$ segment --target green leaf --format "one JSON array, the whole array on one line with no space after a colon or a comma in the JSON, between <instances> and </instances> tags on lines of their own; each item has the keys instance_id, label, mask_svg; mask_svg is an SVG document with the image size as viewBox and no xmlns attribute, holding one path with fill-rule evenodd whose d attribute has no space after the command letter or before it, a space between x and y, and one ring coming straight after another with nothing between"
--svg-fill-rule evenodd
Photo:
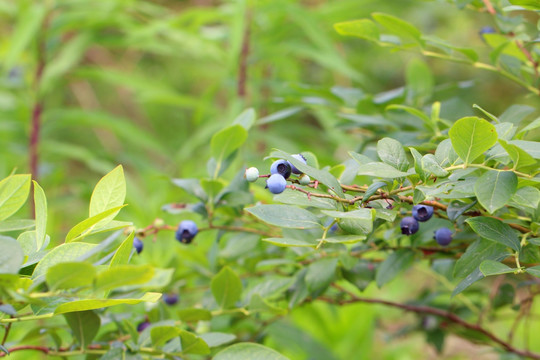
<instances>
[{"instance_id":1,"label":"green leaf","mask_svg":"<svg viewBox=\"0 0 540 360\"><path fill-rule=\"evenodd\" d=\"M259 205L246 209L245 210L267 223L281 227L302 229L317 228L321 226L318 217L309 211L295 206L285 205Z\"/></svg>"},{"instance_id":2,"label":"green leaf","mask_svg":"<svg viewBox=\"0 0 540 360\"><path fill-rule=\"evenodd\" d=\"M505 274L509 273L513 273L516 269L513 269L497 261L491 260L485 260L480 264L479 268L483 275L486 276Z\"/></svg>"},{"instance_id":3,"label":"green leaf","mask_svg":"<svg viewBox=\"0 0 540 360\"><path fill-rule=\"evenodd\" d=\"M150 331L150 336L152 341L152 345L157 348L162 346L170 340L176 337L180 336L182 330L173 326L153 326Z\"/></svg>"},{"instance_id":4,"label":"green leaf","mask_svg":"<svg viewBox=\"0 0 540 360\"><path fill-rule=\"evenodd\" d=\"M497 142L497 135L495 127L486 120L476 117L464 117L455 122L449 131L449 136L451 140L454 150L466 165L471 163Z\"/></svg>"},{"instance_id":5,"label":"green leaf","mask_svg":"<svg viewBox=\"0 0 540 360\"><path fill-rule=\"evenodd\" d=\"M66 236L66 243L73 242L81 239L88 235L92 230L96 228L96 225L102 222L102 220L109 218L112 214L116 215L120 209L127 205L122 205L107 210L94 216L89 218L82 221L76 225L70 230Z\"/></svg>"},{"instance_id":6,"label":"green leaf","mask_svg":"<svg viewBox=\"0 0 540 360\"><path fill-rule=\"evenodd\" d=\"M109 268L97 274L94 286L96 291L103 290L111 290L118 287L137 284L141 284L151 280L154 275L154 267L150 265L117 265L117 266Z\"/></svg>"},{"instance_id":7,"label":"green leaf","mask_svg":"<svg viewBox=\"0 0 540 360\"><path fill-rule=\"evenodd\" d=\"M415 255L413 250L405 249L399 249L388 256L380 265L377 270L375 279L378 287L381 287L396 277L400 273L406 270L413 264Z\"/></svg>"},{"instance_id":8,"label":"green leaf","mask_svg":"<svg viewBox=\"0 0 540 360\"><path fill-rule=\"evenodd\" d=\"M406 94L408 102L420 107L426 103L432 97L435 82L431 71L425 62L417 58L413 58L408 64L406 70ZM431 128L433 128L432 124Z\"/></svg>"},{"instance_id":9,"label":"green leaf","mask_svg":"<svg viewBox=\"0 0 540 360\"><path fill-rule=\"evenodd\" d=\"M182 309L178 311L178 315L180 319L184 322L188 322L207 321L212 319L212 315L210 311L205 309L195 308L185 308L187 309Z\"/></svg>"},{"instance_id":10,"label":"green leaf","mask_svg":"<svg viewBox=\"0 0 540 360\"><path fill-rule=\"evenodd\" d=\"M385 111L396 110L402 110L422 120L428 129L435 131L437 128L436 123L428 116L423 112L422 111L412 107L404 105L396 104L389 104L385 109Z\"/></svg>"},{"instance_id":11,"label":"green leaf","mask_svg":"<svg viewBox=\"0 0 540 360\"><path fill-rule=\"evenodd\" d=\"M248 108L235 118L233 122L233 125L241 125L245 130L249 130L255 122L256 118L256 113L254 109L252 108Z\"/></svg>"},{"instance_id":12,"label":"green leaf","mask_svg":"<svg viewBox=\"0 0 540 360\"><path fill-rule=\"evenodd\" d=\"M35 225L35 220L27 219L15 219L13 220L5 220L0 222L0 232L5 232L21 230L25 230L33 228Z\"/></svg>"},{"instance_id":13,"label":"green leaf","mask_svg":"<svg viewBox=\"0 0 540 360\"><path fill-rule=\"evenodd\" d=\"M429 176L424 170L422 166L422 155L415 149L411 147L409 149L412 155L413 155L415 171L422 181L425 182Z\"/></svg>"},{"instance_id":14,"label":"green leaf","mask_svg":"<svg viewBox=\"0 0 540 360\"><path fill-rule=\"evenodd\" d=\"M404 177L408 175L408 173L400 171L392 166L385 163L379 162L371 162L366 164L361 164L358 169L358 175L366 175L378 177L383 178L393 178Z\"/></svg>"},{"instance_id":15,"label":"green leaf","mask_svg":"<svg viewBox=\"0 0 540 360\"><path fill-rule=\"evenodd\" d=\"M197 354L204 355L210 353L209 346L199 337L194 334L184 330L180 330L180 337L182 348L182 353L189 354Z\"/></svg>"},{"instance_id":16,"label":"green leaf","mask_svg":"<svg viewBox=\"0 0 540 360\"><path fill-rule=\"evenodd\" d=\"M272 349L256 343L237 343L221 351L214 356L213 360L255 360L253 359L262 360L291 360Z\"/></svg>"},{"instance_id":17,"label":"green leaf","mask_svg":"<svg viewBox=\"0 0 540 360\"><path fill-rule=\"evenodd\" d=\"M116 212L111 213L108 217L101 219L101 224L104 224L114 219L124 202L126 194L126 184L122 165L120 165L99 180L93 191L90 202L89 213L90 218L97 216L108 210L116 208Z\"/></svg>"},{"instance_id":18,"label":"green leaf","mask_svg":"<svg viewBox=\"0 0 540 360\"><path fill-rule=\"evenodd\" d=\"M224 333L218 332L207 332L209 333L204 333L199 335L199 336L210 348L213 347L217 347L231 342L235 340L236 338L237 337L233 334Z\"/></svg>"},{"instance_id":19,"label":"green leaf","mask_svg":"<svg viewBox=\"0 0 540 360\"><path fill-rule=\"evenodd\" d=\"M427 154L422 157L421 161L422 167L425 173L431 174L437 177L445 177L448 175L448 171L444 170L439 164L433 154Z\"/></svg>"},{"instance_id":20,"label":"green leaf","mask_svg":"<svg viewBox=\"0 0 540 360\"><path fill-rule=\"evenodd\" d=\"M0 181L0 222L8 218L14 214L23 206L27 199L29 194L31 181L31 175L13 175Z\"/></svg>"},{"instance_id":21,"label":"green leaf","mask_svg":"<svg viewBox=\"0 0 540 360\"><path fill-rule=\"evenodd\" d=\"M454 221L461 215L473 207L477 204L476 200L470 203L463 203L457 200L451 201L447 208L447 215L450 221Z\"/></svg>"},{"instance_id":22,"label":"green leaf","mask_svg":"<svg viewBox=\"0 0 540 360\"><path fill-rule=\"evenodd\" d=\"M385 163L392 166L392 167L405 172L407 171L409 164L408 160L402 145L399 141L391 138L385 137L377 142L377 153L380 159Z\"/></svg>"},{"instance_id":23,"label":"green leaf","mask_svg":"<svg viewBox=\"0 0 540 360\"><path fill-rule=\"evenodd\" d=\"M236 124L228 127L216 133L212 138L210 144L212 155L216 161L216 169L213 177L216 178L224 160L243 144L247 138L248 134L246 129L241 125Z\"/></svg>"},{"instance_id":24,"label":"green leaf","mask_svg":"<svg viewBox=\"0 0 540 360\"><path fill-rule=\"evenodd\" d=\"M475 181L475 195L482 206L491 214L506 205L517 189L517 177L513 171L497 171L493 170L485 173Z\"/></svg>"},{"instance_id":25,"label":"green leaf","mask_svg":"<svg viewBox=\"0 0 540 360\"><path fill-rule=\"evenodd\" d=\"M499 138L499 142L506 151L510 157L514 165L514 169L518 170L524 167L530 166L536 164L536 160L530 155L522 149L515 145L509 143Z\"/></svg>"},{"instance_id":26,"label":"green leaf","mask_svg":"<svg viewBox=\"0 0 540 360\"><path fill-rule=\"evenodd\" d=\"M530 208L531 209L537 209L540 203L540 190L534 187L530 186L524 186L526 187L519 188L516 192L512 197L512 201L516 203L517 205Z\"/></svg>"},{"instance_id":27,"label":"green leaf","mask_svg":"<svg viewBox=\"0 0 540 360\"><path fill-rule=\"evenodd\" d=\"M477 217L468 218L466 221L477 234L489 240L502 244L511 248L516 251L520 251L520 242L518 237L514 230L511 229L510 226L497 219L488 217L479 216Z\"/></svg>"},{"instance_id":28,"label":"green leaf","mask_svg":"<svg viewBox=\"0 0 540 360\"><path fill-rule=\"evenodd\" d=\"M305 282L313 298L317 297L325 291L334 279L338 261L335 257L334 259L323 259L315 262L311 264L307 267L307 272L305 278Z\"/></svg>"},{"instance_id":29,"label":"green leaf","mask_svg":"<svg viewBox=\"0 0 540 360\"><path fill-rule=\"evenodd\" d=\"M51 266L46 273L46 280L47 284L52 291L56 290L69 289L80 287L84 287L92 285L96 274L96 269L92 264L85 262L66 262Z\"/></svg>"},{"instance_id":30,"label":"green leaf","mask_svg":"<svg viewBox=\"0 0 540 360\"><path fill-rule=\"evenodd\" d=\"M343 219L348 219L348 222L342 220L338 222L339 226L345 229L348 226L354 226L357 230L361 229L362 233L360 234L368 234L372 231L373 227L373 219L376 212L372 209L361 208L361 209L351 211L347 212L343 212L327 210L322 210L323 213L334 218ZM352 232L357 235L361 235L356 231Z\"/></svg>"},{"instance_id":31,"label":"green leaf","mask_svg":"<svg viewBox=\"0 0 540 360\"><path fill-rule=\"evenodd\" d=\"M328 237L324 239L317 239L317 242L323 241L325 243L334 243L351 244L356 243L362 241L366 239L366 235L343 235L339 236L334 236Z\"/></svg>"},{"instance_id":32,"label":"green leaf","mask_svg":"<svg viewBox=\"0 0 540 360\"><path fill-rule=\"evenodd\" d=\"M289 154L277 149L271 153L271 156L281 158L287 160L294 165L297 169L311 177L313 179L318 181L326 186L338 196L343 196L343 193L340 182L331 174L327 171L318 169L311 166L305 164L297 159L293 157Z\"/></svg>"},{"instance_id":33,"label":"green leaf","mask_svg":"<svg viewBox=\"0 0 540 360\"><path fill-rule=\"evenodd\" d=\"M17 274L24 260L24 253L22 249L20 244L14 239L10 237L4 236L0 236L0 273L3 274L9 273L13 274Z\"/></svg>"},{"instance_id":34,"label":"green leaf","mask_svg":"<svg viewBox=\"0 0 540 360\"><path fill-rule=\"evenodd\" d=\"M36 249L39 250L41 249L44 243L46 235L47 217L47 202L45 194L43 190L37 182L33 180L34 190L35 218L36 220Z\"/></svg>"},{"instance_id":35,"label":"green leaf","mask_svg":"<svg viewBox=\"0 0 540 360\"><path fill-rule=\"evenodd\" d=\"M530 267L524 270L526 271L526 272L536 277L540 277L540 265L536 266Z\"/></svg>"},{"instance_id":36,"label":"green leaf","mask_svg":"<svg viewBox=\"0 0 540 360\"><path fill-rule=\"evenodd\" d=\"M160 299L161 295L160 293L153 293L149 292L144 294L141 298L134 299L132 298L110 299L92 299L78 300L65 303L58 306L54 312L54 314L60 314L73 312L78 311L91 310L109 307L117 305L125 304L130 305L137 304L143 302L156 302Z\"/></svg>"},{"instance_id":37,"label":"green leaf","mask_svg":"<svg viewBox=\"0 0 540 360\"><path fill-rule=\"evenodd\" d=\"M380 34L378 28L374 22L368 19L362 19L358 20L348 21L343 22L335 23L334 28L340 35L349 36L354 36L368 40L378 42Z\"/></svg>"},{"instance_id":38,"label":"green leaf","mask_svg":"<svg viewBox=\"0 0 540 360\"><path fill-rule=\"evenodd\" d=\"M260 294L256 293L251 296L251 297L248 309L250 313L263 312L270 313L276 315L285 315L288 310L278 307L269 304Z\"/></svg>"},{"instance_id":39,"label":"green leaf","mask_svg":"<svg viewBox=\"0 0 540 360\"><path fill-rule=\"evenodd\" d=\"M387 28L387 29L401 37L408 38L414 41L423 46L422 34L418 29L411 24L401 19L394 16L382 13L373 13L372 16L377 22Z\"/></svg>"},{"instance_id":40,"label":"green leaf","mask_svg":"<svg viewBox=\"0 0 540 360\"><path fill-rule=\"evenodd\" d=\"M514 5L518 5L530 10L535 10L540 11L540 5L537 0L509 0L510 3Z\"/></svg>"},{"instance_id":41,"label":"green leaf","mask_svg":"<svg viewBox=\"0 0 540 360\"><path fill-rule=\"evenodd\" d=\"M287 204L301 206L307 206L322 209L326 209L331 210L336 209L336 202L330 199L317 197L313 196L309 198L303 193L296 191L286 191L282 193L275 195L273 199L277 202Z\"/></svg>"},{"instance_id":42,"label":"green leaf","mask_svg":"<svg viewBox=\"0 0 540 360\"><path fill-rule=\"evenodd\" d=\"M492 260L504 258L510 255L507 250L507 247L498 243L481 238L480 238L467 247L465 252L456 262L454 269L454 278L463 278L470 274L485 260Z\"/></svg>"},{"instance_id":43,"label":"green leaf","mask_svg":"<svg viewBox=\"0 0 540 360\"><path fill-rule=\"evenodd\" d=\"M315 247L317 246L317 242L304 239L296 238L266 238L262 240L277 246L286 247Z\"/></svg>"},{"instance_id":44,"label":"green leaf","mask_svg":"<svg viewBox=\"0 0 540 360\"><path fill-rule=\"evenodd\" d=\"M80 257L97 246L96 244L77 242L79 243L68 243L62 244L52 249L38 264L34 270L31 278L36 281L42 277L44 277L50 267L57 264L62 263L76 261Z\"/></svg>"},{"instance_id":45,"label":"green leaf","mask_svg":"<svg viewBox=\"0 0 540 360\"><path fill-rule=\"evenodd\" d=\"M201 201L206 202L208 198L207 195L201 187L199 179L172 179L173 184L181 188L191 195L192 195L200 199Z\"/></svg>"},{"instance_id":46,"label":"green leaf","mask_svg":"<svg viewBox=\"0 0 540 360\"><path fill-rule=\"evenodd\" d=\"M133 247L133 242L135 233L131 232L129 236L123 241L116 251L110 263L109 267L113 267L121 265L125 265L128 263Z\"/></svg>"},{"instance_id":47,"label":"green leaf","mask_svg":"<svg viewBox=\"0 0 540 360\"><path fill-rule=\"evenodd\" d=\"M239 277L233 270L226 266L227 267L222 268L220 272L213 277L211 283L211 290L218 305L222 308L229 308L234 306L236 302L240 299L242 291L242 283Z\"/></svg>"},{"instance_id":48,"label":"green leaf","mask_svg":"<svg viewBox=\"0 0 540 360\"><path fill-rule=\"evenodd\" d=\"M82 349L86 348L92 341L97 334L101 324L100 317L92 311L80 311L66 314L64 316L69 326L73 332L74 337L77 339Z\"/></svg>"},{"instance_id":49,"label":"green leaf","mask_svg":"<svg viewBox=\"0 0 540 360\"><path fill-rule=\"evenodd\" d=\"M509 143L517 146L523 150L535 159L540 159L540 146L538 146L538 142L534 141L518 140L511 140L513 141L509 141Z\"/></svg>"},{"instance_id":50,"label":"green leaf","mask_svg":"<svg viewBox=\"0 0 540 360\"><path fill-rule=\"evenodd\" d=\"M490 113L478 105L474 103L472 107L477 109L481 111L483 114L494 122L496 123L500 123L499 119L494 115Z\"/></svg>"}]
</instances>

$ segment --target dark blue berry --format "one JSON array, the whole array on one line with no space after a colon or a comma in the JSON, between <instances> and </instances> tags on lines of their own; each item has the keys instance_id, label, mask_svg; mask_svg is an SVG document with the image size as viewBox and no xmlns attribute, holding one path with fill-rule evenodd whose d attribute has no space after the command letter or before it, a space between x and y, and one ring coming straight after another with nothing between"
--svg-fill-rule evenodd
<instances>
[{"instance_id":1,"label":"dark blue berry","mask_svg":"<svg viewBox=\"0 0 540 360\"><path fill-rule=\"evenodd\" d=\"M441 227L443 228L440 228L435 231L434 238L438 244L442 246L446 246L449 245L452 240L452 234L453 234L451 230L445 227Z\"/></svg>"},{"instance_id":2,"label":"dark blue berry","mask_svg":"<svg viewBox=\"0 0 540 360\"><path fill-rule=\"evenodd\" d=\"M179 225L175 235L176 239L181 242L187 244L191 243L193 239L197 234L198 232L198 228L195 222L194 222L190 220L183 220Z\"/></svg>"},{"instance_id":3,"label":"dark blue berry","mask_svg":"<svg viewBox=\"0 0 540 360\"><path fill-rule=\"evenodd\" d=\"M304 163L305 164L307 164L307 161L305 157L301 154L295 154L290 156ZM295 167L292 163L288 162L289 166L290 165L292 173L297 174L301 174L302 172Z\"/></svg>"},{"instance_id":4,"label":"dark blue berry","mask_svg":"<svg viewBox=\"0 0 540 360\"><path fill-rule=\"evenodd\" d=\"M171 293L169 294L164 294L163 297L164 302L169 305L174 305L178 302L179 298L178 294Z\"/></svg>"},{"instance_id":5,"label":"dark blue berry","mask_svg":"<svg viewBox=\"0 0 540 360\"><path fill-rule=\"evenodd\" d=\"M279 174L285 178L285 179L289 178L289 177L291 173L291 166L289 162L285 160L277 160L272 163L270 170L271 174Z\"/></svg>"},{"instance_id":6,"label":"dark blue berry","mask_svg":"<svg viewBox=\"0 0 540 360\"><path fill-rule=\"evenodd\" d=\"M136 237L134 237L133 241L133 245L139 255L142 251L144 246L142 241L138 238Z\"/></svg>"},{"instance_id":7,"label":"dark blue berry","mask_svg":"<svg viewBox=\"0 0 540 360\"><path fill-rule=\"evenodd\" d=\"M287 182L286 181L284 177L279 174L273 174L268 178L266 183L268 190L274 194L278 194L283 192L285 190Z\"/></svg>"},{"instance_id":8,"label":"dark blue berry","mask_svg":"<svg viewBox=\"0 0 540 360\"><path fill-rule=\"evenodd\" d=\"M485 26L481 28L479 32L480 35L487 34L496 33L496 31L493 27L489 26Z\"/></svg>"},{"instance_id":9,"label":"dark blue berry","mask_svg":"<svg viewBox=\"0 0 540 360\"><path fill-rule=\"evenodd\" d=\"M419 230L419 225L417 220L413 217L406 217L401 220L400 226L402 234L407 235L411 235L415 233Z\"/></svg>"},{"instance_id":10,"label":"dark blue berry","mask_svg":"<svg viewBox=\"0 0 540 360\"><path fill-rule=\"evenodd\" d=\"M145 329L149 327L151 325L150 322L146 321L139 323L137 327L137 331L140 332L141 332Z\"/></svg>"},{"instance_id":11,"label":"dark blue berry","mask_svg":"<svg viewBox=\"0 0 540 360\"><path fill-rule=\"evenodd\" d=\"M428 220L432 217L434 210L432 206L424 205L415 205L412 210L412 214L415 219L419 221L424 222Z\"/></svg>"}]
</instances>

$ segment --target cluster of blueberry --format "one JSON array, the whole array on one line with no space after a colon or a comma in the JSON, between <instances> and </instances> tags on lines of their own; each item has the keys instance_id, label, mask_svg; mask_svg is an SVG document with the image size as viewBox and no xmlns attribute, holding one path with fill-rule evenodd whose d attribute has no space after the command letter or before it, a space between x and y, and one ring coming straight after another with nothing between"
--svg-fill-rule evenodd
<instances>
[{"instance_id":1,"label":"cluster of blueberry","mask_svg":"<svg viewBox=\"0 0 540 360\"><path fill-rule=\"evenodd\" d=\"M307 185L310 183L310 179L308 175L304 174L288 161L284 160L275 160L270 167L270 175L266 182L266 188L275 195L281 193L285 190L287 183L287 179L293 174L299 175L298 182L302 185ZM245 177L248 182L255 182L259 177L259 170L255 167L246 168ZM307 165L305 157L301 154L295 154L291 156Z\"/></svg>"},{"instance_id":2,"label":"cluster of blueberry","mask_svg":"<svg viewBox=\"0 0 540 360\"><path fill-rule=\"evenodd\" d=\"M183 220L179 225L175 233L175 238L182 243L187 244L191 243L194 238L198 232L198 228L195 222L188 220ZM134 237L133 242L133 246L139 255L142 251L144 246L142 240L137 237Z\"/></svg>"},{"instance_id":3,"label":"cluster of blueberry","mask_svg":"<svg viewBox=\"0 0 540 360\"><path fill-rule=\"evenodd\" d=\"M432 206L424 205L414 205L412 211L412 216L404 217L401 221L400 226L402 234L407 235L411 235L415 233L419 230L419 222L424 222L429 220L433 216L434 210ZM444 246L449 245L452 240L452 231L445 227L441 227L435 231L434 238L439 245Z\"/></svg>"}]
</instances>

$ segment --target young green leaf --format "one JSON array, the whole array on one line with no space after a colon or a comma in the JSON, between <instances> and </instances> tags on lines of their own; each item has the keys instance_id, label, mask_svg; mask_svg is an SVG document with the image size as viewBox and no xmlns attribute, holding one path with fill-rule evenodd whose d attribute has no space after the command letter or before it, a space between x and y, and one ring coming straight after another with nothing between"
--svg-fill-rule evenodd
<instances>
[{"instance_id":1,"label":"young green leaf","mask_svg":"<svg viewBox=\"0 0 540 360\"><path fill-rule=\"evenodd\" d=\"M47 284L51 290L65 289L69 289L81 287L86 287L92 285L96 274L96 269L92 264L85 262L67 262L61 263L52 266L47 270L46 279Z\"/></svg>"},{"instance_id":2,"label":"young green leaf","mask_svg":"<svg viewBox=\"0 0 540 360\"><path fill-rule=\"evenodd\" d=\"M36 220L36 249L39 250L41 249L45 240L46 233L47 219L47 202L45 194L43 190L39 184L35 181L33 181L34 189L35 218Z\"/></svg>"},{"instance_id":3,"label":"young green leaf","mask_svg":"<svg viewBox=\"0 0 540 360\"><path fill-rule=\"evenodd\" d=\"M378 268L375 279L378 287L381 287L396 277L400 273L406 270L413 264L414 260L414 251L407 249L399 249L388 256Z\"/></svg>"},{"instance_id":4,"label":"young green leaf","mask_svg":"<svg viewBox=\"0 0 540 360\"><path fill-rule=\"evenodd\" d=\"M131 232L129 236L123 241L116 251L110 263L109 267L113 267L121 265L125 265L128 263L131 253L133 249L133 242L135 233Z\"/></svg>"},{"instance_id":5,"label":"young green leaf","mask_svg":"<svg viewBox=\"0 0 540 360\"><path fill-rule=\"evenodd\" d=\"M355 20L336 23L334 24L334 28L339 35L350 36L354 36L368 40L378 42L380 34L377 25L372 21L368 19L362 19L358 20Z\"/></svg>"},{"instance_id":6,"label":"young green leaf","mask_svg":"<svg viewBox=\"0 0 540 360\"><path fill-rule=\"evenodd\" d=\"M497 171L493 170L485 173L475 181L475 193L478 200L482 206L492 214L492 213L506 205L507 203L516 191L518 182L517 177L513 171Z\"/></svg>"},{"instance_id":7,"label":"young green leaf","mask_svg":"<svg viewBox=\"0 0 540 360\"><path fill-rule=\"evenodd\" d=\"M486 120L476 117L464 117L455 122L449 131L449 134L454 150L465 163L466 165L471 163L497 142L497 135L495 127Z\"/></svg>"},{"instance_id":8,"label":"young green leaf","mask_svg":"<svg viewBox=\"0 0 540 360\"><path fill-rule=\"evenodd\" d=\"M89 217L91 218L113 208L117 208L124 204L126 193L126 184L122 165L119 165L114 169L103 177L97 184L94 189L91 197L89 211ZM112 213L106 218L102 219L101 223L103 224L113 219L117 213Z\"/></svg>"},{"instance_id":9,"label":"young green leaf","mask_svg":"<svg viewBox=\"0 0 540 360\"><path fill-rule=\"evenodd\" d=\"M377 142L377 153L380 159L385 163L401 171L406 172L409 166L409 163L402 144L398 141L391 138L385 137Z\"/></svg>"},{"instance_id":10,"label":"young green leaf","mask_svg":"<svg viewBox=\"0 0 540 360\"><path fill-rule=\"evenodd\" d=\"M211 290L218 305L223 309L233 307L240 298L242 291L242 282L236 273L228 267L223 267L219 273L214 276L211 282Z\"/></svg>"},{"instance_id":11,"label":"young green leaf","mask_svg":"<svg viewBox=\"0 0 540 360\"><path fill-rule=\"evenodd\" d=\"M73 242L81 239L88 235L92 230L96 228L97 224L101 224L104 219L113 220L109 217L114 214L114 216L126 205L122 205L107 210L94 216L84 220L76 225L70 230L66 236L66 243Z\"/></svg>"},{"instance_id":12,"label":"young green leaf","mask_svg":"<svg viewBox=\"0 0 540 360\"><path fill-rule=\"evenodd\" d=\"M27 199L29 194L31 181L31 175L13 175L0 181L0 222L8 218L14 214L23 206Z\"/></svg>"}]
</instances>

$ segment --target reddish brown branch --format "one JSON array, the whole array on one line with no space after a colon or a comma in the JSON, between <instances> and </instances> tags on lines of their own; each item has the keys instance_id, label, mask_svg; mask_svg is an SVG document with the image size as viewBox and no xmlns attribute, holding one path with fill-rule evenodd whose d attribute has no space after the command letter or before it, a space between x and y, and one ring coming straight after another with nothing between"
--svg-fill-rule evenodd
<instances>
[{"instance_id":1,"label":"reddish brown branch","mask_svg":"<svg viewBox=\"0 0 540 360\"><path fill-rule=\"evenodd\" d=\"M488 12L492 15L496 15L496 12L493 6L490 1L491 0L483 0L484 3Z\"/></svg>"},{"instance_id":2,"label":"reddish brown branch","mask_svg":"<svg viewBox=\"0 0 540 360\"><path fill-rule=\"evenodd\" d=\"M250 29L251 17L248 12L246 15L246 23L244 32L243 36L242 45L239 62L238 84L237 93L238 97L245 98L247 93L246 88L247 79L248 59L250 47Z\"/></svg>"},{"instance_id":3,"label":"reddish brown branch","mask_svg":"<svg viewBox=\"0 0 540 360\"><path fill-rule=\"evenodd\" d=\"M360 302L362 303L379 304L396 308L415 313L426 314L437 316L445 319L462 327L481 334L485 336L495 343L499 345L506 351L525 357L536 359L540 359L540 354L534 353L527 350L521 350L514 347L509 343L496 336L496 335L479 325L471 323L448 311L433 307L413 305L378 299L359 297L350 291L336 284L332 285L341 292L346 294L351 298L343 300L338 300L326 297L319 297L318 299L328 302L341 304L356 303Z\"/></svg>"}]
</instances>

